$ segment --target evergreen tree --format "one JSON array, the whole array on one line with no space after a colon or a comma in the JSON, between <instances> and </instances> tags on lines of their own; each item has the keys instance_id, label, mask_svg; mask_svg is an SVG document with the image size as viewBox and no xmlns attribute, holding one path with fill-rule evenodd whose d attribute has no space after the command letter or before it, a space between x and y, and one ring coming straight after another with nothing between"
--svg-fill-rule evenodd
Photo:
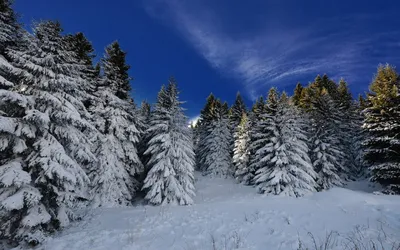
<instances>
[{"instance_id":1,"label":"evergreen tree","mask_svg":"<svg viewBox=\"0 0 400 250\"><path fill-rule=\"evenodd\" d=\"M33 99L33 105L25 113L23 120L35 125L34 133L29 140L30 151L24 160L24 170L30 174L31 182L36 188L35 195L20 193L20 198L25 194L26 203L15 208L15 213L23 214L13 222L13 227L15 240L25 240L33 244L42 241L43 231L50 231L68 225L69 221L75 218L72 210L78 199L87 199L86 186L89 181L83 169L87 165L96 160L91 152L89 140L82 131L94 129L81 115L85 111L85 107L78 97L84 95L80 86L82 82L79 76L80 64L74 61L75 57L68 49L61 33L62 29L58 22L45 21L36 25L34 31L35 37L24 37L31 40L29 46L12 48L6 50L7 55L18 69L12 72L20 84L14 89L20 94Z\"/></svg>"},{"instance_id":2,"label":"evergreen tree","mask_svg":"<svg viewBox=\"0 0 400 250\"><path fill-rule=\"evenodd\" d=\"M131 90L130 84L130 80L133 80L129 76L128 71L130 68L130 66L126 64L126 53L121 48L118 42L114 42L106 48L106 53L104 58L102 59L104 74L107 80L107 83L113 91L116 91L115 95L122 100L130 100L129 94L130 89Z\"/></svg>"},{"instance_id":3,"label":"evergreen tree","mask_svg":"<svg viewBox=\"0 0 400 250\"><path fill-rule=\"evenodd\" d=\"M39 121L35 121L34 114L39 111L33 110L34 102L33 98L13 91L4 90L0 90L0 156L0 197L0 240L7 240L10 242L18 242L24 240L29 243L36 244L43 239L41 224L50 222L50 216L43 207L40 201L43 198L41 192L35 187L30 174L26 159L32 150L31 141L35 140L37 127L42 125ZM43 213L37 213L43 209Z\"/></svg>"},{"instance_id":4,"label":"evergreen tree","mask_svg":"<svg viewBox=\"0 0 400 250\"><path fill-rule=\"evenodd\" d=\"M344 154L343 156L344 161L342 165L346 167L347 174L347 178L353 179L359 175L362 167L361 152L361 145L360 145L362 136L361 129L361 120L360 111L357 105L353 100L352 96L346 82L341 78L337 89L338 97L336 103L340 116L336 118L338 121L339 130L338 133L338 137L340 142L341 150Z\"/></svg>"},{"instance_id":5,"label":"evergreen tree","mask_svg":"<svg viewBox=\"0 0 400 250\"><path fill-rule=\"evenodd\" d=\"M274 87L269 90L267 101L265 104L261 98L253 111L256 111L256 115L259 111L258 117L252 125L251 138L252 136L250 147L251 156L250 159L250 168L253 173L256 174L258 170L265 166L265 161L263 160L267 153L265 150L265 146L269 143L270 138L272 135L271 126L271 122L274 122L274 120L270 118L275 116L279 98L277 91ZM255 185L255 176L251 183Z\"/></svg>"},{"instance_id":6,"label":"evergreen tree","mask_svg":"<svg viewBox=\"0 0 400 250\"><path fill-rule=\"evenodd\" d=\"M16 70L10 62L10 57L9 59L7 55L6 50L10 48L14 48L18 46L23 46L22 42L24 41L23 36L24 33L17 22L17 16L12 7L12 0L2 0L0 3L0 89L9 89L15 86L16 80L12 76L12 71Z\"/></svg>"},{"instance_id":7,"label":"evergreen tree","mask_svg":"<svg viewBox=\"0 0 400 250\"><path fill-rule=\"evenodd\" d=\"M247 112L246 106L243 99L240 94L240 92L238 92L236 96L235 102L232 106L230 110L230 115L231 127L234 132L241 121L242 115L242 114Z\"/></svg>"},{"instance_id":8,"label":"evergreen tree","mask_svg":"<svg viewBox=\"0 0 400 250\"><path fill-rule=\"evenodd\" d=\"M357 177L366 175L365 163L363 157L363 153L364 153L363 149L362 144L365 139L365 133L362 128L363 122L363 117L361 111L360 104L353 102L348 110L349 114L349 122L346 123L349 124L348 130L348 134L343 136L347 138L351 138L351 143L348 151L350 162L350 171L352 172L352 176Z\"/></svg>"},{"instance_id":9,"label":"evergreen tree","mask_svg":"<svg viewBox=\"0 0 400 250\"><path fill-rule=\"evenodd\" d=\"M352 104L353 100L353 99L347 84L345 80L343 79L340 80L337 90L338 92L338 100L340 107L341 107L345 110L349 110Z\"/></svg>"},{"instance_id":10,"label":"evergreen tree","mask_svg":"<svg viewBox=\"0 0 400 250\"><path fill-rule=\"evenodd\" d=\"M336 83L332 80L325 74L324 74L321 80L321 92L323 88L324 89L325 89L334 101L337 101L339 98L338 87Z\"/></svg>"},{"instance_id":11,"label":"evergreen tree","mask_svg":"<svg viewBox=\"0 0 400 250\"><path fill-rule=\"evenodd\" d=\"M231 157L231 147L230 147L232 139L230 131L229 122L229 112L227 103L222 104L220 100L215 100L213 106L213 115L215 115L215 119L211 120L211 124L206 128L208 129L207 134L204 138L204 144L203 153L202 157L204 157L203 161L205 174L215 176L223 177L227 177L233 174L232 162Z\"/></svg>"},{"instance_id":12,"label":"evergreen tree","mask_svg":"<svg viewBox=\"0 0 400 250\"><path fill-rule=\"evenodd\" d=\"M3 55L6 48L15 45L19 37L20 33L19 31L20 27L17 21L17 16L12 7L13 0L1 0L0 3L0 54Z\"/></svg>"},{"instance_id":13,"label":"evergreen tree","mask_svg":"<svg viewBox=\"0 0 400 250\"><path fill-rule=\"evenodd\" d=\"M216 114L215 109L217 101L212 93L207 97L207 101L205 106L201 112L199 120L197 124L196 123L198 137L198 141L196 147L196 161L197 169L204 171L207 167L204 162L206 157L209 153L209 149L207 146L207 142L206 138L208 137L213 125L212 122L217 118Z\"/></svg>"},{"instance_id":14,"label":"evergreen tree","mask_svg":"<svg viewBox=\"0 0 400 250\"><path fill-rule=\"evenodd\" d=\"M314 97L314 92L310 86L309 86L302 89L300 97L299 106L300 107L305 111L309 112L311 109L312 104L311 106L313 95Z\"/></svg>"},{"instance_id":15,"label":"evergreen tree","mask_svg":"<svg viewBox=\"0 0 400 250\"><path fill-rule=\"evenodd\" d=\"M262 117L265 112L265 107L266 105L263 97L261 95L253 106L249 115L250 129L250 133L249 154L250 152L249 161L249 170L246 175L243 176L242 181L245 185L252 185L254 184L253 180L255 172L255 167L258 159L257 158L256 152L261 148L263 144L262 145L263 140L259 140L261 135L262 135L263 127L259 125L263 119Z\"/></svg>"},{"instance_id":16,"label":"evergreen tree","mask_svg":"<svg viewBox=\"0 0 400 250\"><path fill-rule=\"evenodd\" d=\"M136 192L140 187L138 178L143 171L143 166L139 158L137 148L141 134L137 125L140 118L135 109L132 99L128 97L128 92L126 84L129 84L128 65L120 62L125 62L125 53L117 50L121 48L115 42L107 48L105 56L102 60L104 75L102 79L98 81L95 95L97 100L91 108L94 123L100 133L93 140L93 144L98 161L89 168L89 176L92 181L92 188L91 192L93 199L93 206L123 206L130 205Z\"/></svg>"},{"instance_id":17,"label":"evergreen tree","mask_svg":"<svg viewBox=\"0 0 400 250\"><path fill-rule=\"evenodd\" d=\"M379 67L375 78L370 86L370 92L368 96L368 101L372 104L363 111L365 116L363 127L367 133L366 138L363 144L365 148L365 159L371 170L371 180L380 183L386 189L382 192L389 194L400 193L400 135L400 117L399 109L400 105L399 90L399 76L394 67L387 65L383 65Z\"/></svg>"},{"instance_id":18,"label":"evergreen tree","mask_svg":"<svg viewBox=\"0 0 400 250\"><path fill-rule=\"evenodd\" d=\"M344 154L341 148L341 144L339 138L340 133L339 131L340 115L337 106L325 89L323 89L319 97L313 102L312 117L312 128L310 132L313 136L311 138L311 158L315 171L319 174L318 183L322 189L328 189L334 186L342 186L343 184L342 175L347 174L346 170L343 165L344 159Z\"/></svg>"},{"instance_id":19,"label":"evergreen tree","mask_svg":"<svg viewBox=\"0 0 400 250\"><path fill-rule=\"evenodd\" d=\"M85 65L89 65L93 66L93 60L96 56L94 53L94 49L92 45L82 32L78 32L78 33L71 35L67 35L65 38L71 50L75 52L75 57Z\"/></svg>"},{"instance_id":20,"label":"evergreen tree","mask_svg":"<svg viewBox=\"0 0 400 250\"><path fill-rule=\"evenodd\" d=\"M316 181L315 183L316 174L313 169L310 158L308 156L307 136L303 129L305 121L301 116L298 110L289 104L287 95L283 93L274 113L271 113L265 117L266 130L269 131L270 136L267 143L259 150L261 167L256 171L255 182L258 186L259 192L277 195L282 195L299 197L316 190ZM275 95L270 96L275 98Z\"/></svg>"},{"instance_id":21,"label":"evergreen tree","mask_svg":"<svg viewBox=\"0 0 400 250\"><path fill-rule=\"evenodd\" d=\"M41 210L43 205L40 202L42 196L39 190L35 188L28 168L26 158L32 151L32 143L36 136L37 126L41 126L40 122L33 119L33 114L37 112L34 108L34 98L17 92L23 88L20 88L18 79L12 76L16 72L22 72L10 63L6 51L11 48L15 49L19 46L22 46L22 31L18 26L15 14L11 7L11 1L0 1L0 156L0 240L6 240L10 243L16 243L24 240L29 243L34 244L43 239L41 223L46 223L51 219L47 212L42 213L38 215L34 213ZM21 37L21 42L17 39Z\"/></svg>"},{"instance_id":22,"label":"evergreen tree","mask_svg":"<svg viewBox=\"0 0 400 250\"><path fill-rule=\"evenodd\" d=\"M173 204L186 205L193 203L192 197L195 195L194 190L194 166L195 162L190 130L187 125L187 119L184 114L178 97L179 93L174 79L172 77L167 88L163 87L159 93L157 103L151 118L150 126L147 133L154 135L148 142L148 147L145 153L150 156L147 166L149 171L144 182L143 190L146 191L145 199L155 205L171 203Z\"/></svg>"},{"instance_id":23,"label":"evergreen tree","mask_svg":"<svg viewBox=\"0 0 400 250\"><path fill-rule=\"evenodd\" d=\"M292 101L295 106L299 106L301 101L301 96L304 88L303 87L301 84L302 83L297 83L296 88L295 86L294 94L292 98Z\"/></svg>"},{"instance_id":24,"label":"evergreen tree","mask_svg":"<svg viewBox=\"0 0 400 250\"><path fill-rule=\"evenodd\" d=\"M369 106L370 106L370 103L360 94L358 97L358 103L360 107L360 110L364 110L365 109Z\"/></svg>"},{"instance_id":25,"label":"evergreen tree","mask_svg":"<svg viewBox=\"0 0 400 250\"><path fill-rule=\"evenodd\" d=\"M140 130L145 132L143 132L139 141L138 147L138 151L139 157L143 165L146 166L149 159L149 156L145 155L144 152L145 152L147 148L147 144L151 136L152 135L147 135L145 131L147 131L150 125L151 117L151 105L146 101L142 101L139 114L141 118L140 119L142 122L142 126ZM144 169L141 180L142 178L142 181L147 173L147 169Z\"/></svg>"},{"instance_id":26,"label":"evergreen tree","mask_svg":"<svg viewBox=\"0 0 400 250\"><path fill-rule=\"evenodd\" d=\"M246 184L250 182L249 176L251 175L251 171L249 166L250 154L250 144L251 140L250 133L250 122L248 117L246 113L243 113L240 123L238 126L234 135L235 143L233 159L234 169L235 173L234 175L236 179L240 182L246 183Z\"/></svg>"}]
</instances>

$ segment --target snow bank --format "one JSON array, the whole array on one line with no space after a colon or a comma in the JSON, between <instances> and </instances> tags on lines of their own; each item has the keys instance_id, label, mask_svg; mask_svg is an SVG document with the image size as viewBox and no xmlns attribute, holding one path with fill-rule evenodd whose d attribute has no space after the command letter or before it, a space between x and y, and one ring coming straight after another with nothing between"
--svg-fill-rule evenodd
<instances>
[{"instance_id":1,"label":"snow bank","mask_svg":"<svg viewBox=\"0 0 400 250\"><path fill-rule=\"evenodd\" d=\"M157 249L191 249L297 249L299 237L305 244L312 245L308 232L312 233L317 241L322 240L330 231L335 231L342 236L347 236L356 228L368 238L384 237L384 241L389 245L392 240L400 239L400 196L391 196L375 195L366 191L362 184L353 182L350 186L353 190L342 188L334 188L328 191L314 194L301 198L266 196L257 194L256 189L237 184L232 180L197 176L195 206L142 206L126 208L100 209L95 210L82 221L48 240L41 248L54 250L69 249L95 250L122 249L130 250ZM332 249L343 249L340 241L344 238L338 238L337 243Z\"/></svg>"}]
</instances>

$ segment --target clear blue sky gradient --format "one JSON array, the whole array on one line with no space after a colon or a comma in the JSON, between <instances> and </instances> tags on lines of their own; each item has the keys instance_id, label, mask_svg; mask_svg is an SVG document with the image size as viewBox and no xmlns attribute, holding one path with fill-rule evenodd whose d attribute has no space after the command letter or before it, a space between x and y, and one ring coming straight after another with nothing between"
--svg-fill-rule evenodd
<instances>
[{"instance_id":1,"label":"clear blue sky gradient","mask_svg":"<svg viewBox=\"0 0 400 250\"><path fill-rule=\"evenodd\" d=\"M83 32L93 44L98 56L102 56L105 46L115 40L119 41L123 49L128 52L127 60L131 67L133 97L137 103L145 98L154 104L159 87L167 82L169 75L174 75L177 79L181 92L181 100L186 101L187 114L191 117L196 116L204 105L206 97L212 92L222 99L232 103L238 90L242 93L250 106L256 96L265 94L272 85L290 93L298 81L306 84L318 74L326 73L337 81L341 77L348 81L354 95L366 91L378 64L387 62L400 67L400 1L310 0L306 1L290 0L254 0L250 1L230 0L80 0L59 1L39 0L15 0L15 9L20 15L22 21L28 28L34 20L56 19L61 22L66 33Z\"/></svg>"}]
</instances>

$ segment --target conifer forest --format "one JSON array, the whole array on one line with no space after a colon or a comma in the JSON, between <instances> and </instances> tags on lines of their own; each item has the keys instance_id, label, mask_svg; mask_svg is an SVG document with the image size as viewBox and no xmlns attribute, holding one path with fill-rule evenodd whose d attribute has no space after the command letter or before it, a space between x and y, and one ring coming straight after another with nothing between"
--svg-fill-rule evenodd
<instances>
[{"instance_id":1,"label":"conifer forest","mask_svg":"<svg viewBox=\"0 0 400 250\"><path fill-rule=\"evenodd\" d=\"M11 0L0 0L0 240L11 246L36 247L49 236L61 231L82 218L75 212L82 208L88 209L137 206L141 204L152 206L174 205L189 206L193 204L196 193L196 172L206 177L232 179L239 185L252 187L257 195L301 197L343 186L350 181L366 178L380 187L379 195L400 195L400 77L395 67L389 64L377 65L377 71L372 73L368 92L357 97L352 96L346 78L336 82L323 72L306 84L298 83L292 95L273 87L248 107L238 91L234 104L229 104L210 93L196 123L190 124L184 108L184 100L180 99L179 76L166 78L165 84L161 83L156 103L143 102L138 105L130 94L136 83L128 73L130 67L126 61L126 52L117 41L106 47L103 55L98 62L92 44L83 33L69 34L58 21L47 20L34 23L32 32L25 31L13 9Z\"/></svg>"}]
</instances>

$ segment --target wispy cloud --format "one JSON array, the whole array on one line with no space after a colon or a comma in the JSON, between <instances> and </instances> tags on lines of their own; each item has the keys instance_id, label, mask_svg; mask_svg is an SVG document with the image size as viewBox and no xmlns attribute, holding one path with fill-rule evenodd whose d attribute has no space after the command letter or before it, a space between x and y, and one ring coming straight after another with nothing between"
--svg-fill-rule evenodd
<instances>
[{"instance_id":1,"label":"wispy cloud","mask_svg":"<svg viewBox=\"0 0 400 250\"><path fill-rule=\"evenodd\" d=\"M248 35L234 35L227 31L218 15L209 8L198 1L164 0L149 0L145 2L148 13L152 16L167 22L181 34L211 66L226 75L238 78L242 81L249 97L253 99L260 94L259 89L265 89L266 85L277 85L281 87L294 84L293 79L298 79L306 75L321 73L328 73L335 78L343 77L351 81L365 80L365 76L360 75L359 69L375 67L378 60L393 59L376 52L373 45L378 42L384 42L387 49L399 48L399 43L389 38L394 36L393 32L383 30L379 33L370 34L357 31L357 23L354 19L364 22L369 17L364 15L352 16L352 23L346 16L321 20L312 25L297 25L273 28L269 27ZM334 26L336 21L345 24L339 29Z\"/></svg>"}]
</instances>

